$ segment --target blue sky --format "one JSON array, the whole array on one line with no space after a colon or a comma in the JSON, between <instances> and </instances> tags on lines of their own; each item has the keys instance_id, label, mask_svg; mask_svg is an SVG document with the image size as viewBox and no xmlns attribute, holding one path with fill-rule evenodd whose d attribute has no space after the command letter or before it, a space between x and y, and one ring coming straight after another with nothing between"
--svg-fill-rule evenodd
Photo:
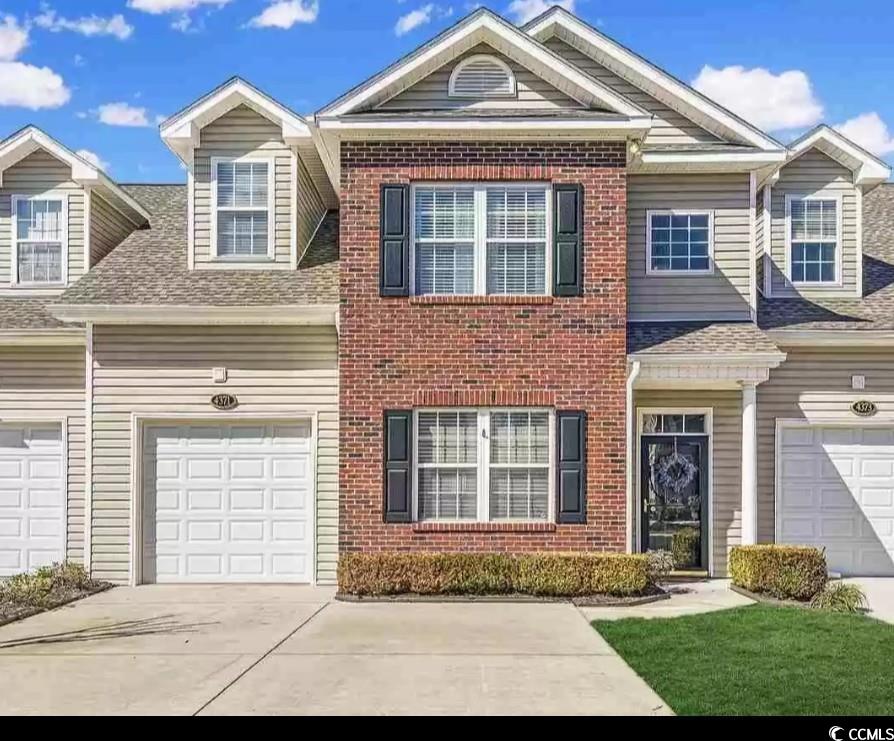
<instances>
[{"instance_id":1,"label":"blue sky","mask_svg":"<svg viewBox=\"0 0 894 741\"><path fill-rule=\"evenodd\" d=\"M87 149L107 164L110 175L120 182L181 182L184 173L158 137L157 122L233 75L241 75L300 113L310 113L442 30L472 9L464 0L71 0L0 0L0 131L4 135L33 122L75 150ZM894 4L873 0L754 0L734 3L711 0L561 0L590 23L687 82L698 81L699 87L786 141L820 120L834 125L894 163L894 55L891 44ZM482 4L515 20L550 3L545 0L491 0Z\"/></svg>"}]
</instances>

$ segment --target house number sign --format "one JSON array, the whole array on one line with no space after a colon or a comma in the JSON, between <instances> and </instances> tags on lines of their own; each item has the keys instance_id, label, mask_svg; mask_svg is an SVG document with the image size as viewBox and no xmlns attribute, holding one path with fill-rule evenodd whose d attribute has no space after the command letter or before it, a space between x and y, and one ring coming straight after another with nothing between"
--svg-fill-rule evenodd
<instances>
[{"instance_id":1,"label":"house number sign","mask_svg":"<svg viewBox=\"0 0 894 741\"><path fill-rule=\"evenodd\" d=\"M237 397L231 394L219 394L212 397L211 402L216 409L222 411L230 411L238 407L239 403Z\"/></svg>"},{"instance_id":2,"label":"house number sign","mask_svg":"<svg viewBox=\"0 0 894 741\"><path fill-rule=\"evenodd\" d=\"M878 412L877 407L875 403L870 401L860 400L862 401L857 401L852 404L851 409L854 414L861 417L872 417Z\"/></svg>"}]
</instances>

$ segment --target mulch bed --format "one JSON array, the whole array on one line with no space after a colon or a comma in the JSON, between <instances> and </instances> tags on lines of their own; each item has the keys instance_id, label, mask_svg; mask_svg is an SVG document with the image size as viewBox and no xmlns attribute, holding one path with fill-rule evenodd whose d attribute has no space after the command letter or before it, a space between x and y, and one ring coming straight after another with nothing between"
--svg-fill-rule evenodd
<instances>
[{"instance_id":1,"label":"mulch bed","mask_svg":"<svg viewBox=\"0 0 894 741\"><path fill-rule=\"evenodd\" d=\"M582 607L628 607L648 604L670 598L670 594L657 587L651 593L626 597L620 597L608 595L596 595L572 598L552 597L540 597L521 594L499 595L431 595L409 594L370 596L364 596L340 593L336 595L336 600L355 603L505 603L526 604L549 603L569 603Z\"/></svg>"},{"instance_id":2,"label":"mulch bed","mask_svg":"<svg viewBox=\"0 0 894 741\"><path fill-rule=\"evenodd\" d=\"M79 600L105 591L113 587L109 583L98 583L87 589L67 588L57 588L52 591L46 601L40 606L22 604L5 601L0 601L0 627L41 613L59 608Z\"/></svg>"}]
</instances>

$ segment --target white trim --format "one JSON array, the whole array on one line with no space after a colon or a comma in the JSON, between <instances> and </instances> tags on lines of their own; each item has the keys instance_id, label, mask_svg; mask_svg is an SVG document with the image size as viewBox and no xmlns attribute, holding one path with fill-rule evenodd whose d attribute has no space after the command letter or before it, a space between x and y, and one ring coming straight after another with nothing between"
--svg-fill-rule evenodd
<instances>
[{"instance_id":1,"label":"white trim","mask_svg":"<svg viewBox=\"0 0 894 741\"><path fill-rule=\"evenodd\" d=\"M275 157L253 154L236 157L211 157L211 204L210 209L211 251L211 259L223 263L233 263L237 265L244 263L273 262L275 258L276 226L275 161ZM219 249L217 227L218 222L217 217L220 210L229 213L241 211L254 212L264 210L257 207L230 207L221 209L218 205L218 167L222 164L235 164L265 164L267 168L267 249L266 256L254 255L240 256L236 255L221 255Z\"/></svg>"},{"instance_id":2,"label":"white trim","mask_svg":"<svg viewBox=\"0 0 894 741\"><path fill-rule=\"evenodd\" d=\"M450 76L448 84L448 97L481 99L494 98L513 98L517 96L517 82L516 75L504 60L494 54L477 54L468 57L456 64ZM484 95L478 93L456 92L456 80L463 69L473 63L482 61L490 62L501 68L509 80L510 90L506 92L489 93Z\"/></svg>"},{"instance_id":3,"label":"white trim","mask_svg":"<svg viewBox=\"0 0 894 741\"><path fill-rule=\"evenodd\" d=\"M708 440L709 473L708 480L708 520L705 526L708 533L708 558L707 571L710 576L714 576L714 535L713 531L714 505L714 407L637 407L636 442L634 451L636 476L636 497L635 524L637 537L634 550L640 553L642 549L642 534L641 530L642 512L642 457L641 453L643 432L643 419L645 415L705 415L705 433L679 433L680 436L702 437L707 436ZM667 434L668 438L676 435ZM656 436L664 436L662 432Z\"/></svg>"},{"instance_id":4,"label":"white trim","mask_svg":"<svg viewBox=\"0 0 894 741\"><path fill-rule=\"evenodd\" d=\"M885 182L891 177L892 169L889 165L827 125L820 125L797 140L790 145L791 155L788 162L792 161L818 145L826 145L821 151L854 172L854 181L857 186L869 186ZM835 153L827 151L831 148Z\"/></svg>"},{"instance_id":5,"label":"white trim","mask_svg":"<svg viewBox=\"0 0 894 741\"><path fill-rule=\"evenodd\" d=\"M643 151L639 157L644 165L700 165L704 166L717 165L729 166L738 165L742 166L746 165L753 168L784 163L786 159L786 151L779 149L755 152L716 152L694 151L685 152L661 151Z\"/></svg>"},{"instance_id":6,"label":"white trim","mask_svg":"<svg viewBox=\"0 0 894 741\"><path fill-rule=\"evenodd\" d=\"M655 353L643 352L630 354L629 358L638 360L644 365L676 365L674 364L725 366L749 364L754 365L764 365L769 364L772 369L785 360L786 356L783 352L727 353L720 352L710 353Z\"/></svg>"},{"instance_id":7,"label":"white trim","mask_svg":"<svg viewBox=\"0 0 894 741\"><path fill-rule=\"evenodd\" d=\"M713 275L715 271L714 251L715 233L715 211L708 209L647 209L646 214L646 276L651 277L701 277ZM670 269L666 270L652 269L652 230L651 225L653 216L676 216L708 216L708 258L709 268L705 270L680 270Z\"/></svg>"},{"instance_id":8,"label":"white trim","mask_svg":"<svg viewBox=\"0 0 894 741\"><path fill-rule=\"evenodd\" d=\"M844 245L843 222L843 198L841 193L837 193L826 195L820 192L803 194L790 192L785 194L785 242L786 278L794 289L833 289L843 287L843 259ZM836 257L835 272L835 281L793 281L792 276L792 247L793 243L792 234L791 205L795 201L836 201L836 242L835 247ZM828 244L830 240L814 239L798 240L803 243L813 243Z\"/></svg>"},{"instance_id":9,"label":"white trim","mask_svg":"<svg viewBox=\"0 0 894 741\"><path fill-rule=\"evenodd\" d=\"M85 342L85 333L83 329L77 328L61 328L59 329L22 329L0 330L0 346L83 346Z\"/></svg>"},{"instance_id":10,"label":"white trim","mask_svg":"<svg viewBox=\"0 0 894 741\"><path fill-rule=\"evenodd\" d=\"M764 276L764 295L768 298L772 298L772 269L774 264L772 255L773 245L772 195L772 183L768 182L764 186L764 194L763 198L764 208L763 218Z\"/></svg>"},{"instance_id":11,"label":"white trim","mask_svg":"<svg viewBox=\"0 0 894 741\"><path fill-rule=\"evenodd\" d=\"M741 454L741 545L755 545L758 541L758 501L759 495L757 473L759 449L758 438L757 383L743 383L742 387Z\"/></svg>"},{"instance_id":12,"label":"white trim","mask_svg":"<svg viewBox=\"0 0 894 741\"><path fill-rule=\"evenodd\" d=\"M415 118L393 117L370 120L332 117L318 119L318 126L321 131L363 132L397 131L424 134L430 132L486 132L496 134L510 134L514 132L544 132L555 131L604 133L614 131L618 132L618 139L644 135L651 128L652 118L644 116L632 116L627 118L613 119L600 119L548 117L532 117L521 119L506 117L489 117L485 119L447 117L443 118Z\"/></svg>"},{"instance_id":13,"label":"white trim","mask_svg":"<svg viewBox=\"0 0 894 741\"><path fill-rule=\"evenodd\" d=\"M859 188L855 188L856 210L856 279L855 296L858 298L863 298L864 280L863 270L864 266L863 244L864 240L863 227L863 191Z\"/></svg>"},{"instance_id":14,"label":"white trim","mask_svg":"<svg viewBox=\"0 0 894 741\"><path fill-rule=\"evenodd\" d=\"M92 266L91 251L92 215L92 187L84 187L84 233L83 237L84 249L84 264L83 273L87 274L90 270Z\"/></svg>"},{"instance_id":15,"label":"white trim","mask_svg":"<svg viewBox=\"0 0 894 741\"><path fill-rule=\"evenodd\" d=\"M289 223L290 257L290 266L291 270L297 270L299 257L298 242L298 230L297 226L298 216L298 155L294 148L290 153L290 189L291 195L290 200ZM275 232L275 217L274 219L274 234Z\"/></svg>"},{"instance_id":16,"label":"white trim","mask_svg":"<svg viewBox=\"0 0 894 741\"><path fill-rule=\"evenodd\" d=\"M126 305L55 304L48 307L51 314L60 321L73 322L85 322L92 321L99 324L162 324L183 325L218 324L241 325L335 325L339 310L338 304L247 306L159 305Z\"/></svg>"},{"instance_id":17,"label":"white trim","mask_svg":"<svg viewBox=\"0 0 894 741\"><path fill-rule=\"evenodd\" d=\"M84 523L84 553L83 558L85 570L90 574L92 565L92 559L93 463L93 411L94 345L94 326L88 322L86 329L85 375L86 379L85 392L85 464Z\"/></svg>"},{"instance_id":18,"label":"white trim","mask_svg":"<svg viewBox=\"0 0 894 741\"><path fill-rule=\"evenodd\" d=\"M635 553L636 527L635 517L636 507L636 490L635 483L636 473L635 466L636 456L629 454L625 457L626 489L626 516L627 520L626 545L626 552ZM641 363L635 359L631 364L628 375L626 387L626 438L628 451L635 447L637 439L636 430L637 424L636 420L635 391L636 382L641 370Z\"/></svg>"},{"instance_id":19,"label":"white trim","mask_svg":"<svg viewBox=\"0 0 894 741\"><path fill-rule=\"evenodd\" d=\"M885 330L866 330L844 329L836 330L814 329L772 329L766 331L769 337L780 346L803 347L894 347L894 332Z\"/></svg>"},{"instance_id":20,"label":"white trim","mask_svg":"<svg viewBox=\"0 0 894 741\"><path fill-rule=\"evenodd\" d=\"M46 192L31 194L12 194L11 199L11 245L10 286L14 288L35 289L43 289L64 288L69 285L69 246L70 236L69 213L69 203L70 195L67 191L51 190ZM18 235L18 212L19 204L23 202L30 202L35 200L58 201L61 205L60 217L62 228L62 233L60 239L60 267L61 281L45 282L24 282L19 279L18 268L18 246L20 242L31 242L35 240L19 240ZM54 242L42 242L50 245ZM85 232L89 226L85 224Z\"/></svg>"},{"instance_id":21,"label":"white trim","mask_svg":"<svg viewBox=\"0 0 894 741\"><path fill-rule=\"evenodd\" d=\"M129 551L130 557L130 587L142 585L143 559L142 535L143 527L143 486L144 435L148 427L173 423L190 424L235 424L244 422L308 421L311 425L311 445L309 477L311 481L309 510L312 519L311 530L312 543L309 569L311 587L317 584L318 545L317 538L318 497L317 460L319 453L319 409L315 407L300 407L295 412L274 413L222 412L197 415L193 412L131 413L130 462L130 487L131 510Z\"/></svg>"},{"instance_id":22,"label":"white trim","mask_svg":"<svg viewBox=\"0 0 894 741\"><path fill-rule=\"evenodd\" d=\"M188 270L195 270L195 186L194 165L192 164L188 167L187 180L187 233L188 255Z\"/></svg>"},{"instance_id":23,"label":"white trim","mask_svg":"<svg viewBox=\"0 0 894 741\"><path fill-rule=\"evenodd\" d=\"M754 171L749 174L749 199L750 203L749 210L750 248L749 273L749 297L752 323L757 321L757 296L758 292L757 275L757 175Z\"/></svg>"}]
</instances>

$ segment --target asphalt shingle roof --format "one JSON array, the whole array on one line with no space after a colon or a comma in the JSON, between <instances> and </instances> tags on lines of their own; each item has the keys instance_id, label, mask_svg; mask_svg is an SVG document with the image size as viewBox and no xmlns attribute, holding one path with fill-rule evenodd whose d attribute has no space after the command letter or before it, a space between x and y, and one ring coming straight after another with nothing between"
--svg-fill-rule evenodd
<instances>
[{"instance_id":1,"label":"asphalt shingle roof","mask_svg":"<svg viewBox=\"0 0 894 741\"><path fill-rule=\"evenodd\" d=\"M0 298L0 330L38 330L59 329L73 326L64 324L51 316L47 309L48 305L56 303L56 299L49 298L11 297L9 298Z\"/></svg>"},{"instance_id":2,"label":"asphalt shingle roof","mask_svg":"<svg viewBox=\"0 0 894 741\"><path fill-rule=\"evenodd\" d=\"M752 322L683 322L679 323L651 322L628 324L628 353L649 355L670 354L734 354L775 353L780 352L774 342Z\"/></svg>"}]
</instances>

